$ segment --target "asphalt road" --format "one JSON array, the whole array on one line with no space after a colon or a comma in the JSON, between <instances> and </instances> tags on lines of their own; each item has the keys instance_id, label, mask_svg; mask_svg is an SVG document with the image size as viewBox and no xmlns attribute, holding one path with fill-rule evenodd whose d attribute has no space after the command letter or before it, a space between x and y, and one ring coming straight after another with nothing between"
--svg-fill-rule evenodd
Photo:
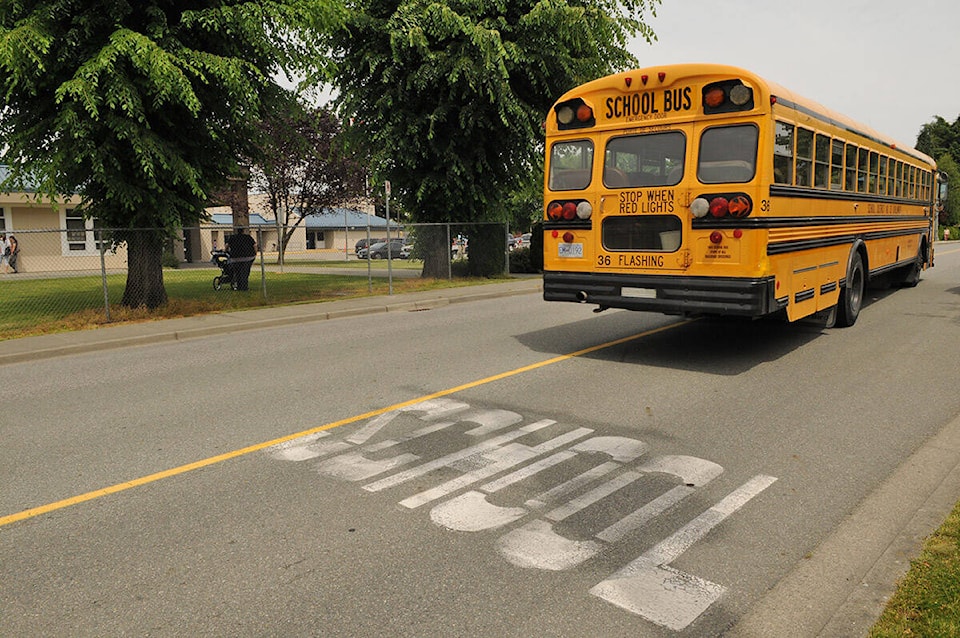
<instances>
[{"instance_id":1,"label":"asphalt road","mask_svg":"<svg viewBox=\"0 0 960 638\"><path fill-rule=\"evenodd\" d=\"M15 636L219 635L242 636L823 636L862 635L920 539L959 497L960 397L955 391L956 347L960 340L960 247L939 245L937 265L915 289L873 291L854 328L823 330L817 325L679 319L619 310L593 315L588 306L544 303L536 293L408 312L360 316L2 365L0 480L0 634Z\"/></svg>"}]
</instances>

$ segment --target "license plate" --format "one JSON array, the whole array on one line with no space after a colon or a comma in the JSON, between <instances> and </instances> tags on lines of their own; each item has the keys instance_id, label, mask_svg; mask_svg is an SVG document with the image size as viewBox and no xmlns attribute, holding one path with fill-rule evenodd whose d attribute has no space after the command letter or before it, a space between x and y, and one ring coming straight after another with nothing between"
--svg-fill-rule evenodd
<instances>
[{"instance_id":1,"label":"license plate","mask_svg":"<svg viewBox=\"0 0 960 638\"><path fill-rule=\"evenodd\" d=\"M560 243L558 249L558 256L561 258L583 258L583 243Z\"/></svg>"},{"instance_id":2,"label":"license plate","mask_svg":"<svg viewBox=\"0 0 960 638\"><path fill-rule=\"evenodd\" d=\"M656 298L656 289L642 288L623 287L621 290L621 296L635 298Z\"/></svg>"}]
</instances>

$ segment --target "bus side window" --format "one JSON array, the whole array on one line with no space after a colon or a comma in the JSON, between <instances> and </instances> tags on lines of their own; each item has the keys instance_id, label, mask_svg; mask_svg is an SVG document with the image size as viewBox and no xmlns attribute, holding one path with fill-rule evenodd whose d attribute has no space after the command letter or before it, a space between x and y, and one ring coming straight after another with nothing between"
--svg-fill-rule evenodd
<instances>
[{"instance_id":1,"label":"bus side window","mask_svg":"<svg viewBox=\"0 0 960 638\"><path fill-rule=\"evenodd\" d=\"M796 185L808 187L812 186L813 141L814 135L812 130L798 127L796 134Z\"/></svg>"},{"instance_id":2,"label":"bus side window","mask_svg":"<svg viewBox=\"0 0 960 638\"><path fill-rule=\"evenodd\" d=\"M831 176L831 181L830 186L831 190L843 190L843 149L844 143L840 140L834 139L832 143Z\"/></svg>"},{"instance_id":3,"label":"bus side window","mask_svg":"<svg viewBox=\"0 0 960 638\"><path fill-rule=\"evenodd\" d=\"M856 190L856 167L857 147L852 144L847 144L845 152L845 182L844 189L851 192Z\"/></svg>"},{"instance_id":4,"label":"bus side window","mask_svg":"<svg viewBox=\"0 0 960 638\"><path fill-rule=\"evenodd\" d=\"M793 164L794 130L792 125L777 120L775 130L774 153L774 183L791 185L793 181Z\"/></svg>"}]
</instances>

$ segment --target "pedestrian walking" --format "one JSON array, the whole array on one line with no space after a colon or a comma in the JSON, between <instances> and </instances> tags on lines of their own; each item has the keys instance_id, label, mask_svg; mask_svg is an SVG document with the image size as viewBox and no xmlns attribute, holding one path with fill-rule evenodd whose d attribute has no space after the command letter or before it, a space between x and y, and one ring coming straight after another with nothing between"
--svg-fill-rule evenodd
<instances>
[{"instance_id":1,"label":"pedestrian walking","mask_svg":"<svg viewBox=\"0 0 960 638\"><path fill-rule=\"evenodd\" d=\"M3 251L6 257L5 272L18 273L18 258L20 250L18 242L13 235L6 236L6 244Z\"/></svg>"}]
</instances>

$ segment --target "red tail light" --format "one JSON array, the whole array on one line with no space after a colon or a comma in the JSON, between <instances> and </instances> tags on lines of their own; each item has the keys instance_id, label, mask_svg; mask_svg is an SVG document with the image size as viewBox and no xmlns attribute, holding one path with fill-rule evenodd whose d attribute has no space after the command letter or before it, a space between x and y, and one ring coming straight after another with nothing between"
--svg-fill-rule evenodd
<instances>
[{"instance_id":1,"label":"red tail light","mask_svg":"<svg viewBox=\"0 0 960 638\"><path fill-rule=\"evenodd\" d=\"M752 211L752 199L744 193L725 193L723 194L708 194L700 195L691 202L690 206L691 214L697 219L706 217L708 213L715 218L722 218L727 216L740 218L750 215Z\"/></svg>"},{"instance_id":2,"label":"red tail light","mask_svg":"<svg viewBox=\"0 0 960 638\"><path fill-rule=\"evenodd\" d=\"M713 198L710 202L710 206L709 211L712 216L717 218L725 216L729 213L729 202L725 197L720 196Z\"/></svg>"},{"instance_id":3,"label":"red tail light","mask_svg":"<svg viewBox=\"0 0 960 638\"><path fill-rule=\"evenodd\" d=\"M563 219L568 220L573 220L576 216L577 205L573 202L565 202L562 207L562 215Z\"/></svg>"},{"instance_id":4,"label":"red tail light","mask_svg":"<svg viewBox=\"0 0 960 638\"><path fill-rule=\"evenodd\" d=\"M556 221L562 219L562 212L563 206L558 202L552 202L549 206L547 210L547 215L550 220Z\"/></svg>"},{"instance_id":5,"label":"red tail light","mask_svg":"<svg viewBox=\"0 0 960 638\"><path fill-rule=\"evenodd\" d=\"M711 243L715 244L719 244L723 241L723 236L721 232L716 230L711 233L709 238Z\"/></svg>"}]
</instances>

